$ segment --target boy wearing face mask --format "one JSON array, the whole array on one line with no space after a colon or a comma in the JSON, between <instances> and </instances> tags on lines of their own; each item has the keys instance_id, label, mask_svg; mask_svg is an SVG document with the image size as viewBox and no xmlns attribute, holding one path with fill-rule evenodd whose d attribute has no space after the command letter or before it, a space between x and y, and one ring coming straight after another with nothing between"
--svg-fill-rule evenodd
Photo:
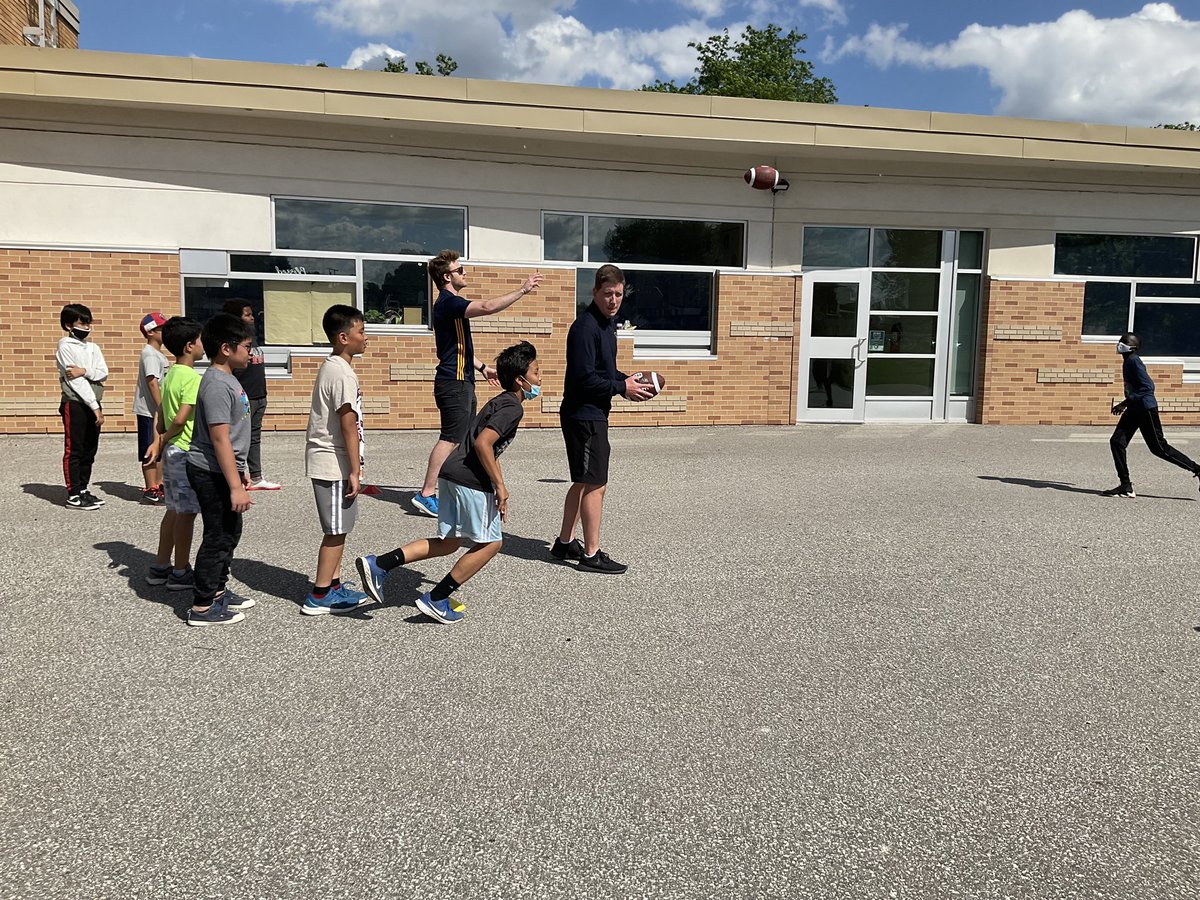
<instances>
[{"instance_id":1,"label":"boy wearing face mask","mask_svg":"<svg viewBox=\"0 0 1200 900\"><path fill-rule=\"evenodd\" d=\"M1148 447L1153 454L1181 468L1200 478L1200 466L1167 443L1164 436L1154 393L1154 385L1139 355L1141 343L1137 334L1127 332L1121 336L1116 349L1123 359L1122 371L1125 400L1113 406L1112 413L1121 417L1110 440L1110 446L1120 483L1117 487L1103 492L1104 496L1131 498L1135 496L1126 461L1126 449L1134 433L1140 430Z\"/></svg>"},{"instance_id":2,"label":"boy wearing face mask","mask_svg":"<svg viewBox=\"0 0 1200 900\"><path fill-rule=\"evenodd\" d=\"M104 416L102 408L104 385L109 373L101 348L90 340L92 328L92 315L89 308L81 304L68 304L60 311L60 325L67 334L58 343L55 358L60 380L61 396L59 412L63 422L65 443L63 461L63 469L67 492L66 506L78 509L96 510L105 502L93 495L88 489Z\"/></svg>"},{"instance_id":3,"label":"boy wearing face mask","mask_svg":"<svg viewBox=\"0 0 1200 900\"><path fill-rule=\"evenodd\" d=\"M439 481L438 538L417 540L381 556L368 555L355 560L366 593L382 605L382 587L388 573L399 566L455 552L465 542L470 542L470 549L456 562L450 573L416 601L417 607L428 616L446 625L463 619L463 607L451 595L497 554L502 544L502 523L507 521L509 494L498 459L514 438L523 415L523 402L539 397L541 377L534 345L523 341L502 351L496 360L496 374L504 391L485 404L464 438L441 467Z\"/></svg>"}]
</instances>

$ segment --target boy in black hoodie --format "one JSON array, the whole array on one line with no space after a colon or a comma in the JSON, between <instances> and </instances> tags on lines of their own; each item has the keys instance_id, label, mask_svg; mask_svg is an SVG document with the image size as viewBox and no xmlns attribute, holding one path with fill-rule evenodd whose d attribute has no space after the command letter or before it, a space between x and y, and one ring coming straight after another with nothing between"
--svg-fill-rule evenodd
<instances>
[{"instance_id":1,"label":"boy in black hoodie","mask_svg":"<svg viewBox=\"0 0 1200 900\"><path fill-rule=\"evenodd\" d=\"M1135 333L1127 332L1121 336L1116 348L1123 359L1122 371L1125 400L1113 406L1112 413L1121 416L1110 440L1110 446L1120 483L1117 487L1103 492L1104 496L1131 498L1135 496L1126 461L1126 449L1134 433L1140 430L1150 451L1155 455L1181 468L1200 478L1200 467L1192 460L1169 445L1164 437L1152 381L1139 355L1141 341Z\"/></svg>"}]
</instances>

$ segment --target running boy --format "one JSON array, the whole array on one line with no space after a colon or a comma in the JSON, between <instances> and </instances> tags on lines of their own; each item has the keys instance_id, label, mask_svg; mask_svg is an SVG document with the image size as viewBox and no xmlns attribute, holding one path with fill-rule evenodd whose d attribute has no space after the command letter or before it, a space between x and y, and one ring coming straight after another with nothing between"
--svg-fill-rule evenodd
<instances>
[{"instance_id":1,"label":"running boy","mask_svg":"<svg viewBox=\"0 0 1200 900\"><path fill-rule=\"evenodd\" d=\"M267 405L267 381L265 371L265 358L261 347L252 344L249 364L243 369L233 372L246 392L251 408L251 442L247 460L251 481L250 490L279 490L282 485L264 478L261 457L261 436L263 419ZM257 339L257 321L251 303L244 299L236 298L224 302L223 311L239 317L252 328Z\"/></svg>"},{"instance_id":2,"label":"running boy","mask_svg":"<svg viewBox=\"0 0 1200 900\"><path fill-rule=\"evenodd\" d=\"M156 311L143 316L139 328L146 342L140 354L138 380L135 390L133 410L137 420L138 458L142 465L143 482L142 501L156 504L164 501L162 458L148 452L156 443L156 425L162 402L161 383L170 363L161 350L163 343L161 328L167 319Z\"/></svg>"},{"instance_id":3,"label":"running boy","mask_svg":"<svg viewBox=\"0 0 1200 900\"><path fill-rule=\"evenodd\" d=\"M362 414L362 393L352 364L354 356L363 354L367 345L362 312L351 305L336 304L327 309L323 317L323 329L333 349L321 366L314 385L305 448L306 475L311 479L323 537L318 554L316 574L312 589L300 609L304 615L318 615L350 610L367 601L368 596L339 578L346 538L356 522L365 448Z\"/></svg>"},{"instance_id":4,"label":"running boy","mask_svg":"<svg viewBox=\"0 0 1200 900\"><path fill-rule=\"evenodd\" d=\"M440 499L438 538L417 540L382 556L367 555L355 561L367 592L376 601L383 604L382 587L387 574L398 566L452 553L466 540L473 544L439 583L416 601L420 611L446 625L460 620L464 615L460 604L454 603L450 596L498 553L502 543L502 524L507 518L509 495L498 460L515 436L523 414L522 402L539 397L541 376L534 346L524 341L502 351L496 362L496 374L505 391L486 403L464 440L442 466L438 486Z\"/></svg>"},{"instance_id":5,"label":"running boy","mask_svg":"<svg viewBox=\"0 0 1200 900\"><path fill-rule=\"evenodd\" d=\"M1154 455L1190 472L1194 476L1200 478L1200 467L1192 460L1168 444L1164 436L1154 391L1154 385L1139 355L1141 340L1136 334L1129 332L1122 335L1116 349L1123 359L1122 370L1125 400L1113 406L1112 413L1121 416L1110 440L1110 447L1120 483L1117 487L1104 491L1102 495L1129 498L1136 497L1127 465L1126 449L1134 433L1140 430L1149 449Z\"/></svg>"},{"instance_id":6,"label":"running boy","mask_svg":"<svg viewBox=\"0 0 1200 900\"><path fill-rule=\"evenodd\" d=\"M156 425L158 436L151 448L155 457L162 456L166 510L160 528L156 560L150 567L145 581L151 585L165 585L169 591L194 590L194 574L189 563L196 515L200 512L199 503L186 474L186 460L193 436L194 414L201 377L195 370L196 361L204 355L200 323L192 319L176 316L167 320L161 329L163 342L176 359L163 378L161 394L162 401Z\"/></svg>"},{"instance_id":7,"label":"running boy","mask_svg":"<svg viewBox=\"0 0 1200 900\"><path fill-rule=\"evenodd\" d=\"M197 498L204 527L202 542L196 557L194 572L193 605L187 617L189 626L229 625L244 619L241 610L254 606L256 601L238 596L227 587L233 555L242 534L242 516L252 503L246 490L249 481L246 460L250 439L250 411L247 397L231 371L247 365L252 341L252 330L241 319L220 312L203 327L202 342L211 362L198 387L192 439L186 461L187 478Z\"/></svg>"},{"instance_id":8,"label":"running boy","mask_svg":"<svg viewBox=\"0 0 1200 900\"><path fill-rule=\"evenodd\" d=\"M67 493L66 506L87 510L98 509L105 502L92 494L88 489L104 417L102 406L104 383L109 373L103 354L99 346L91 341L92 315L89 308L81 304L68 304L60 311L60 326L68 334L59 340L56 352L56 364L59 374L61 393L59 412L63 422L65 442L63 461L63 470Z\"/></svg>"}]
</instances>

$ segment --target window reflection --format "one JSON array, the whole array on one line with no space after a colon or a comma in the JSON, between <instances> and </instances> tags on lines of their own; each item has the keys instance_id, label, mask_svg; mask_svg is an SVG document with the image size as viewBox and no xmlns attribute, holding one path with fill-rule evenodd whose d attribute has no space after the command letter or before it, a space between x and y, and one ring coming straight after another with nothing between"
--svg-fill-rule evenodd
<instances>
[{"instance_id":1,"label":"window reflection","mask_svg":"<svg viewBox=\"0 0 1200 900\"><path fill-rule=\"evenodd\" d=\"M279 199L275 203L276 244L278 248L356 253L434 255L444 249L465 250L465 210L388 204Z\"/></svg>"}]
</instances>

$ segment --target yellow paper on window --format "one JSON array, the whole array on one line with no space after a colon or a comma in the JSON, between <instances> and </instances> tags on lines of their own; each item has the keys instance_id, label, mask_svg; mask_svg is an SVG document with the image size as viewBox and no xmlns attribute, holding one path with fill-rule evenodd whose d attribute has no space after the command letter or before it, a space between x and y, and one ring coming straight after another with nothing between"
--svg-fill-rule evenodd
<instances>
[{"instance_id":1,"label":"yellow paper on window","mask_svg":"<svg viewBox=\"0 0 1200 900\"><path fill-rule=\"evenodd\" d=\"M354 285L337 283L287 282L266 282L263 289L264 311L264 336L266 345L307 346L328 344L321 325L324 313L330 306L340 303L354 306Z\"/></svg>"}]
</instances>

